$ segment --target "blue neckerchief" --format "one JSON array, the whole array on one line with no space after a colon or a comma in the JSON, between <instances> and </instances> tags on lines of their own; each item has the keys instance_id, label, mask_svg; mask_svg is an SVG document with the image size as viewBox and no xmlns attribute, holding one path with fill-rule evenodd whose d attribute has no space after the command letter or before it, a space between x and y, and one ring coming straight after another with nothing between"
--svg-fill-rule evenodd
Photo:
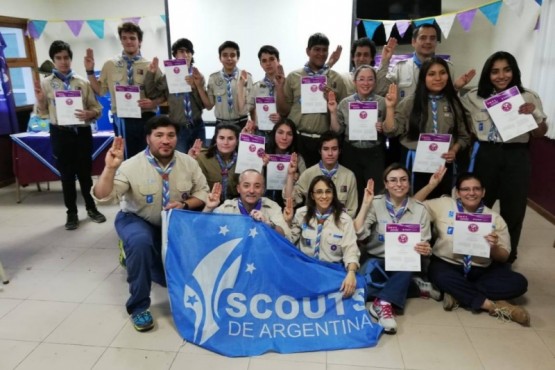
<instances>
[{"instance_id":1,"label":"blue neckerchief","mask_svg":"<svg viewBox=\"0 0 555 370\"><path fill-rule=\"evenodd\" d=\"M319 252L320 248L321 236L323 229L323 225L332 213L333 211L333 207L331 207L322 214L317 210L316 209L315 215L317 222L317 233L315 242L314 257L315 259L319 259Z\"/></svg>"},{"instance_id":2,"label":"blue neckerchief","mask_svg":"<svg viewBox=\"0 0 555 370\"><path fill-rule=\"evenodd\" d=\"M431 103L432 113L433 129L433 133L436 134L438 133L438 101L443 98L442 94L438 95L428 95L428 99L429 99Z\"/></svg>"},{"instance_id":3,"label":"blue neckerchief","mask_svg":"<svg viewBox=\"0 0 555 370\"><path fill-rule=\"evenodd\" d=\"M415 65L420 69L422 65L422 61L419 60L416 54L416 51L413 55L412 59Z\"/></svg>"},{"instance_id":4,"label":"blue neckerchief","mask_svg":"<svg viewBox=\"0 0 555 370\"><path fill-rule=\"evenodd\" d=\"M232 88L231 84L233 79L237 77L236 76L238 72L238 68L235 68L231 74L227 75L223 69L221 71L221 75L224 80L225 80L226 84L227 100L229 113L233 111L233 101Z\"/></svg>"},{"instance_id":5,"label":"blue neckerchief","mask_svg":"<svg viewBox=\"0 0 555 370\"><path fill-rule=\"evenodd\" d=\"M141 54L139 53L136 55L132 57L127 56L123 51L122 53L122 57L125 62L126 62L127 66L127 70L128 84L129 86L133 85L133 73L134 71L133 66L134 62L139 60L141 58Z\"/></svg>"},{"instance_id":6,"label":"blue neckerchief","mask_svg":"<svg viewBox=\"0 0 555 370\"><path fill-rule=\"evenodd\" d=\"M242 202L241 198L238 198L238 206L241 214L244 215L249 215L249 213L244 206L243 202ZM262 199L259 199L255 206L254 206L253 210L260 210L262 206Z\"/></svg>"},{"instance_id":7,"label":"blue neckerchief","mask_svg":"<svg viewBox=\"0 0 555 370\"><path fill-rule=\"evenodd\" d=\"M70 86L70 82L74 75L74 73L71 69L66 75L62 73L56 69L52 70L53 75L62 81L64 86L64 90L71 90Z\"/></svg>"},{"instance_id":8,"label":"blue neckerchief","mask_svg":"<svg viewBox=\"0 0 555 370\"><path fill-rule=\"evenodd\" d=\"M317 76L325 74L329 69L330 67L326 64L324 64L317 72L311 71L313 70L309 67L309 63L307 62L304 66L304 70L307 74L309 76Z\"/></svg>"},{"instance_id":9,"label":"blue neckerchief","mask_svg":"<svg viewBox=\"0 0 555 370\"><path fill-rule=\"evenodd\" d=\"M360 97L357 92L353 96L354 100L357 101L375 101L375 94L371 93L368 97L369 98L364 99L364 100L360 98Z\"/></svg>"},{"instance_id":10,"label":"blue neckerchief","mask_svg":"<svg viewBox=\"0 0 555 370\"><path fill-rule=\"evenodd\" d=\"M337 162L333 169L329 170L328 171L324 165L322 160L320 160L319 165L320 171L321 169L322 174L329 178L331 178L337 173L339 165L339 163Z\"/></svg>"},{"instance_id":11,"label":"blue neckerchief","mask_svg":"<svg viewBox=\"0 0 555 370\"><path fill-rule=\"evenodd\" d=\"M386 208L393 222L394 223L398 223L405 213L407 209L408 201L408 196L406 196L401 205L401 206L397 212L395 212L395 208L393 203L388 192L386 192L385 195L386 204Z\"/></svg>"},{"instance_id":12,"label":"blue neckerchief","mask_svg":"<svg viewBox=\"0 0 555 370\"><path fill-rule=\"evenodd\" d=\"M230 169L235 165L237 157L237 152L234 152L232 157L230 161L226 164L221 156L219 152L216 152L216 158L219 164L221 170L222 182L222 198L224 201L227 197L228 174Z\"/></svg>"},{"instance_id":13,"label":"blue neckerchief","mask_svg":"<svg viewBox=\"0 0 555 370\"><path fill-rule=\"evenodd\" d=\"M275 85L271 79L266 76L265 76L263 80L264 84L269 88L269 96L274 96L274 91Z\"/></svg>"},{"instance_id":14,"label":"blue neckerchief","mask_svg":"<svg viewBox=\"0 0 555 370\"><path fill-rule=\"evenodd\" d=\"M169 176L173 168L176 161L175 156L167 166L164 170L158 162L152 155L148 147L147 147L144 153L146 157L149 162L156 170L162 178L162 207L166 207L170 200L170 191Z\"/></svg>"}]
</instances>

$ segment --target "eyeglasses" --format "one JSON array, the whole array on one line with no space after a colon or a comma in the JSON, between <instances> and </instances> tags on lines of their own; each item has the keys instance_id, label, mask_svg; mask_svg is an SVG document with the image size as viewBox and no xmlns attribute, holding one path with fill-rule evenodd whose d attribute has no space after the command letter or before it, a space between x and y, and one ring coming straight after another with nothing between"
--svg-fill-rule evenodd
<instances>
[{"instance_id":1,"label":"eyeglasses","mask_svg":"<svg viewBox=\"0 0 555 370\"><path fill-rule=\"evenodd\" d=\"M481 192L483 188L481 187L462 187L464 188L460 188L459 191L460 192L468 193L472 191L473 192Z\"/></svg>"},{"instance_id":2,"label":"eyeglasses","mask_svg":"<svg viewBox=\"0 0 555 370\"><path fill-rule=\"evenodd\" d=\"M331 195L333 193L332 189L318 189L314 191L313 190L313 194L318 195L316 196L321 196L325 194L327 195Z\"/></svg>"},{"instance_id":3,"label":"eyeglasses","mask_svg":"<svg viewBox=\"0 0 555 370\"><path fill-rule=\"evenodd\" d=\"M386 182L394 184L395 183L402 183L400 184L408 183L408 177L404 177L400 178L392 178L386 179Z\"/></svg>"}]
</instances>

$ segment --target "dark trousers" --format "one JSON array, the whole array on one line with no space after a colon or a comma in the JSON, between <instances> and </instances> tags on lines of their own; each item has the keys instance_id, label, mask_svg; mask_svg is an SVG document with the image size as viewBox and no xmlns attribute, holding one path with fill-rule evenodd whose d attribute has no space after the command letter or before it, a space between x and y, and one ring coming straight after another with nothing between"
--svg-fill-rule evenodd
<instances>
[{"instance_id":1,"label":"dark trousers","mask_svg":"<svg viewBox=\"0 0 555 370\"><path fill-rule=\"evenodd\" d=\"M115 221L115 225L116 231L123 242L126 257L127 279L129 286L130 297L126 304L127 312L132 315L142 312L150 307L150 294L152 281L156 282L163 286L166 286L165 276L161 256L161 228L153 225L133 213L125 213L120 211L117 215Z\"/></svg>"},{"instance_id":2,"label":"dark trousers","mask_svg":"<svg viewBox=\"0 0 555 370\"><path fill-rule=\"evenodd\" d=\"M304 160L307 168L308 168L318 163L321 159L319 148L319 137L310 137L302 135L298 135L298 149Z\"/></svg>"},{"instance_id":3,"label":"dark trousers","mask_svg":"<svg viewBox=\"0 0 555 370\"><path fill-rule=\"evenodd\" d=\"M67 214L77 214L76 197L77 199L76 186L75 181L77 177L87 209L96 209L94 201L90 194L90 190L92 186L91 171L92 173L92 151L93 145L91 128L88 126L75 128L54 125L50 125L50 140L54 158L56 159L57 167L60 172L64 202L67 209Z\"/></svg>"},{"instance_id":4,"label":"dark trousers","mask_svg":"<svg viewBox=\"0 0 555 370\"><path fill-rule=\"evenodd\" d=\"M484 201L487 207L492 207L496 200L499 199L500 207L500 214L507 224L511 241L511 253L509 257L510 262L515 260L527 204L527 197L531 172L528 144L493 144L485 142L480 142L480 146L475 159L474 173L480 177L486 190Z\"/></svg>"},{"instance_id":5,"label":"dark trousers","mask_svg":"<svg viewBox=\"0 0 555 370\"><path fill-rule=\"evenodd\" d=\"M196 139L201 139L203 147L205 145L206 137L205 128L205 124L202 119L197 121L193 124L188 126L180 125L177 140L176 150L186 154L193 145Z\"/></svg>"},{"instance_id":6,"label":"dark trousers","mask_svg":"<svg viewBox=\"0 0 555 370\"><path fill-rule=\"evenodd\" d=\"M371 285L367 286L367 301L371 298L377 298L390 303L402 310L404 309L407 297L415 296L414 292L409 292L412 280L412 272L402 271L385 271L385 259L372 257L363 263L360 270L365 272L367 263L371 263L372 259L378 261L380 266L384 271L386 275L385 277L382 272L377 269L374 269L371 274L371 281L376 284L383 284L383 287L378 287L375 285Z\"/></svg>"},{"instance_id":7,"label":"dark trousers","mask_svg":"<svg viewBox=\"0 0 555 370\"><path fill-rule=\"evenodd\" d=\"M141 118L120 118L114 115L115 129L115 135L124 137L125 143L125 158L127 159L142 151L144 151L147 145L146 140L145 123L152 117L156 115L154 112L143 112Z\"/></svg>"},{"instance_id":8,"label":"dark trousers","mask_svg":"<svg viewBox=\"0 0 555 370\"><path fill-rule=\"evenodd\" d=\"M434 284L442 291L451 295L464 307L468 307L476 311L480 310L482 305L487 298L494 301L511 299L523 295L527 290L528 282L524 276L511 270L511 264L491 262L492 264L486 268L473 266L465 279L464 274L464 269L462 264L452 264L436 257L432 257L428 272L429 279Z\"/></svg>"}]
</instances>

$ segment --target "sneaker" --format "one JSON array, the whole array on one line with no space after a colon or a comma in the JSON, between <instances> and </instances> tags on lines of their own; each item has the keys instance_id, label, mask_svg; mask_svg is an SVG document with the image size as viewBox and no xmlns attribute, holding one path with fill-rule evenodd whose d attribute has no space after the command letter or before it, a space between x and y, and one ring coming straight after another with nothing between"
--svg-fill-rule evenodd
<instances>
[{"instance_id":1,"label":"sneaker","mask_svg":"<svg viewBox=\"0 0 555 370\"><path fill-rule=\"evenodd\" d=\"M120 252L119 255L119 263L121 267L126 268L126 256L125 251L123 246L123 242L124 241L120 240L118 242L118 247Z\"/></svg>"},{"instance_id":2,"label":"sneaker","mask_svg":"<svg viewBox=\"0 0 555 370\"><path fill-rule=\"evenodd\" d=\"M144 332L150 330L154 327L154 322L151 313L147 310L135 315L132 315L131 318L132 321L135 329L140 332Z\"/></svg>"},{"instance_id":3,"label":"sneaker","mask_svg":"<svg viewBox=\"0 0 555 370\"><path fill-rule=\"evenodd\" d=\"M87 210L87 215L88 213L89 218L91 218L93 222L98 223L102 223L106 221L106 217L102 214L95 208L96 209L91 209Z\"/></svg>"},{"instance_id":4,"label":"sneaker","mask_svg":"<svg viewBox=\"0 0 555 370\"><path fill-rule=\"evenodd\" d=\"M519 306L510 304L509 302L503 300L499 300L494 302L494 308L488 312L489 314L498 318L503 321L513 321L518 323L524 326L530 326L530 316L528 312L523 308Z\"/></svg>"},{"instance_id":5,"label":"sneaker","mask_svg":"<svg viewBox=\"0 0 555 370\"><path fill-rule=\"evenodd\" d=\"M79 219L77 214L67 214L67 217L65 227L66 230L74 230L78 228L79 224Z\"/></svg>"},{"instance_id":6,"label":"sneaker","mask_svg":"<svg viewBox=\"0 0 555 370\"><path fill-rule=\"evenodd\" d=\"M459 303L453 296L448 293L444 293L443 302L443 309L446 311L450 311L455 310L459 307Z\"/></svg>"},{"instance_id":7,"label":"sneaker","mask_svg":"<svg viewBox=\"0 0 555 370\"><path fill-rule=\"evenodd\" d=\"M437 301L441 301L441 292L437 290L433 287L432 283L425 281L420 277L413 277L413 281L415 282L418 287L420 291L420 296L423 298L431 298Z\"/></svg>"},{"instance_id":8,"label":"sneaker","mask_svg":"<svg viewBox=\"0 0 555 370\"><path fill-rule=\"evenodd\" d=\"M382 301L377 298L370 304L368 304L370 313L378 322L383 327L386 334L395 334L397 329L397 324L394 317L392 305L388 302Z\"/></svg>"}]
</instances>

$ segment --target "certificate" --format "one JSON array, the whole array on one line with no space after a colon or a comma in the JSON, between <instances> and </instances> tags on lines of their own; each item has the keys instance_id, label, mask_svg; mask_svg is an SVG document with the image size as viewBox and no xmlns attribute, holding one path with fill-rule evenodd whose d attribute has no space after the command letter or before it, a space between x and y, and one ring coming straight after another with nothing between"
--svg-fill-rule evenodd
<instances>
[{"instance_id":1,"label":"certificate","mask_svg":"<svg viewBox=\"0 0 555 370\"><path fill-rule=\"evenodd\" d=\"M421 242L420 224L387 224L385 236L385 267L386 271L421 271L421 255L414 249L417 243Z\"/></svg>"},{"instance_id":2,"label":"certificate","mask_svg":"<svg viewBox=\"0 0 555 370\"><path fill-rule=\"evenodd\" d=\"M378 103L374 101L369 102L349 102L348 134L349 140L370 140L374 141L377 140L377 136L376 123L378 119Z\"/></svg>"},{"instance_id":3,"label":"certificate","mask_svg":"<svg viewBox=\"0 0 555 370\"><path fill-rule=\"evenodd\" d=\"M277 113L275 97L255 97L256 109L257 123L260 130L270 131L273 129L274 123L270 120L269 116L274 113Z\"/></svg>"},{"instance_id":4,"label":"certificate","mask_svg":"<svg viewBox=\"0 0 555 370\"><path fill-rule=\"evenodd\" d=\"M75 116L76 110L83 110L83 104L81 92L80 90L67 90L63 91L55 91L55 102L56 108L57 124L61 126L70 125L84 125L85 121L81 121Z\"/></svg>"},{"instance_id":5,"label":"certificate","mask_svg":"<svg viewBox=\"0 0 555 370\"><path fill-rule=\"evenodd\" d=\"M513 87L485 100L484 103L501 137L505 142L509 140L539 127L531 114L519 114L518 111L520 106L525 103L517 87Z\"/></svg>"},{"instance_id":6,"label":"certificate","mask_svg":"<svg viewBox=\"0 0 555 370\"><path fill-rule=\"evenodd\" d=\"M123 118L141 118L141 109L138 103L140 99L140 87L136 85L126 86L115 86L116 100L117 113L118 117Z\"/></svg>"},{"instance_id":7,"label":"certificate","mask_svg":"<svg viewBox=\"0 0 555 370\"><path fill-rule=\"evenodd\" d=\"M455 217L453 237L453 252L459 254L476 256L488 258L490 257L490 245L484 237L492 232L493 228L492 219L492 214L459 213L456 213Z\"/></svg>"},{"instance_id":8,"label":"certificate","mask_svg":"<svg viewBox=\"0 0 555 370\"><path fill-rule=\"evenodd\" d=\"M262 172L263 164L263 159L265 152L265 138L262 136L247 134L240 134L237 161L235 171L235 173L239 174L245 170L250 169L254 169Z\"/></svg>"},{"instance_id":9,"label":"certificate","mask_svg":"<svg viewBox=\"0 0 555 370\"><path fill-rule=\"evenodd\" d=\"M320 75L318 76L309 76L301 77L301 114L320 113L327 113L327 103L323 95L327 82L327 77Z\"/></svg>"},{"instance_id":10,"label":"certificate","mask_svg":"<svg viewBox=\"0 0 555 370\"><path fill-rule=\"evenodd\" d=\"M269 155L269 162L267 165L267 171L266 188L269 190L281 190L284 188L287 177L289 167L290 163L291 155Z\"/></svg>"},{"instance_id":11,"label":"certificate","mask_svg":"<svg viewBox=\"0 0 555 370\"><path fill-rule=\"evenodd\" d=\"M414 172L435 173L439 167L445 164L445 159L440 156L449 150L451 138L451 134L420 134L419 140L417 146L415 158L412 170Z\"/></svg>"},{"instance_id":12,"label":"certificate","mask_svg":"<svg viewBox=\"0 0 555 370\"><path fill-rule=\"evenodd\" d=\"M180 93L191 92L192 90L190 85L186 82L185 78L188 74L188 67L186 59L175 59L173 60L165 60L164 62L166 79L169 93L173 94Z\"/></svg>"}]
</instances>

